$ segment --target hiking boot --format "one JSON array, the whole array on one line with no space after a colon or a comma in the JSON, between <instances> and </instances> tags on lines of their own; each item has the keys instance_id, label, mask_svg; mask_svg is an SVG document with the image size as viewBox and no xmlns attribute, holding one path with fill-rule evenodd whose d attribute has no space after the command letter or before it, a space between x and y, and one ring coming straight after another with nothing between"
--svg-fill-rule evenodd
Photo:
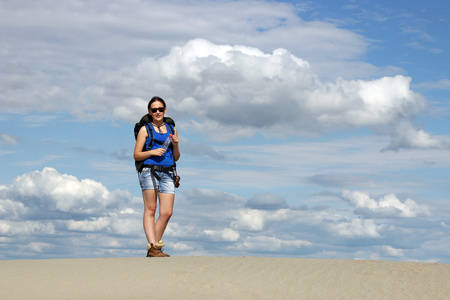
<instances>
[{"instance_id":1,"label":"hiking boot","mask_svg":"<svg viewBox=\"0 0 450 300\"><path fill-rule=\"evenodd\" d=\"M165 256L163 257L170 257L170 255L168 254L163 253L162 249L158 250Z\"/></svg>"},{"instance_id":2,"label":"hiking boot","mask_svg":"<svg viewBox=\"0 0 450 300\"><path fill-rule=\"evenodd\" d=\"M165 244L161 239L160 241L154 244L154 248L157 250L161 251L166 257L170 257L170 255L166 254L165 255L162 251L162 249L165 245Z\"/></svg>"},{"instance_id":3,"label":"hiking boot","mask_svg":"<svg viewBox=\"0 0 450 300\"><path fill-rule=\"evenodd\" d=\"M155 243L154 247L156 248L154 249L161 250L165 245L165 244L161 239L159 242Z\"/></svg>"},{"instance_id":4,"label":"hiking boot","mask_svg":"<svg viewBox=\"0 0 450 300\"><path fill-rule=\"evenodd\" d=\"M156 250L153 244L150 244L150 247L146 247L148 248L147 257L168 257L168 255L163 253L161 250Z\"/></svg>"}]
</instances>

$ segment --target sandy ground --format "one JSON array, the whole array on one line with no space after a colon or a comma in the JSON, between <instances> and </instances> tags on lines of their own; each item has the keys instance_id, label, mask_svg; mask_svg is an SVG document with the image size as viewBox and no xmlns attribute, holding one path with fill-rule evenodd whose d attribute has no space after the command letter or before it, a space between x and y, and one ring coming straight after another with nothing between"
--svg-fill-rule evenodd
<instances>
[{"instance_id":1,"label":"sandy ground","mask_svg":"<svg viewBox=\"0 0 450 300\"><path fill-rule=\"evenodd\" d=\"M0 296L2 300L15 299L255 299L450 299L450 264L351 260L242 257L237 258L225 257L172 257L170 258L110 258L0 261Z\"/></svg>"}]
</instances>

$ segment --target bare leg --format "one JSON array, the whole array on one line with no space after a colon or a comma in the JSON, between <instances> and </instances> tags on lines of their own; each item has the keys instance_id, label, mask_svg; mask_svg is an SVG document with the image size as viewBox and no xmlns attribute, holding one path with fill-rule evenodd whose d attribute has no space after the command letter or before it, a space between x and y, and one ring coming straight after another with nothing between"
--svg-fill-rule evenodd
<instances>
[{"instance_id":1,"label":"bare leg","mask_svg":"<svg viewBox=\"0 0 450 300\"><path fill-rule=\"evenodd\" d=\"M157 190L142 190L144 203L143 225L146 236L149 243L155 244L160 240L156 238L155 233L155 214L157 206Z\"/></svg>"},{"instance_id":2,"label":"bare leg","mask_svg":"<svg viewBox=\"0 0 450 300\"><path fill-rule=\"evenodd\" d=\"M174 198L174 194L160 193L159 194L159 216L155 224L155 235L156 241L157 241L161 240L164 232L171 217L173 212Z\"/></svg>"}]
</instances>

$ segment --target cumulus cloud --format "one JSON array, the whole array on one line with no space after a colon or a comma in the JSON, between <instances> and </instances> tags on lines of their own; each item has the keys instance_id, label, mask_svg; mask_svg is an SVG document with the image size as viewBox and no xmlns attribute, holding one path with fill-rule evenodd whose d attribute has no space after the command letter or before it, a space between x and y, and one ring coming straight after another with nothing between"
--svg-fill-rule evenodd
<instances>
[{"instance_id":1,"label":"cumulus cloud","mask_svg":"<svg viewBox=\"0 0 450 300\"><path fill-rule=\"evenodd\" d=\"M52 248L52 245L47 243L42 243L34 242L36 243L31 243L25 246L25 247L29 249L29 251L37 252L41 252L47 251Z\"/></svg>"},{"instance_id":2,"label":"cumulus cloud","mask_svg":"<svg viewBox=\"0 0 450 300\"><path fill-rule=\"evenodd\" d=\"M81 1L59 4L44 1L7 2L2 5L2 20L1 33L4 38L1 87L2 91L1 104L4 112L55 111L74 112L82 120L109 117L98 111L98 106L108 105L108 98L118 93L127 99L137 95L132 89L146 90L147 96L156 90L164 94L174 89L173 84L185 84L189 82L174 82L168 85L163 82L157 82L153 85L128 77L126 89L120 84L114 89L95 89L96 96L103 96L104 102L92 103L89 98L92 93L83 94L82 89L93 84L91 80L99 70L112 70L133 64L149 55L158 57L167 52L171 46L183 43L187 40L202 36L219 43L234 41L238 43L251 43L269 51L281 46L298 52L320 62L333 60L336 70L348 59L359 66L345 70L362 69L367 72L367 65L354 60L366 51L367 41L360 35L325 22L305 22L298 17L294 6L284 3L259 2L257 6L245 1L221 2L200 0L189 3L182 1L148 1L135 3L131 8L127 3L103 1ZM113 109L116 116L122 118L131 118L131 106L140 104L137 97L132 101L125 101ZM104 82L100 71L98 79L105 84L115 84L111 77ZM159 76L148 70L149 78ZM224 23L222 15L228 15Z\"/></svg>"},{"instance_id":3,"label":"cumulus cloud","mask_svg":"<svg viewBox=\"0 0 450 300\"><path fill-rule=\"evenodd\" d=\"M350 221L346 222L342 222L338 224L334 224L331 229L336 233L342 236L349 237L365 237L380 238L381 236L379 232L384 226L382 225L378 225L371 219L367 220L356 218Z\"/></svg>"},{"instance_id":4,"label":"cumulus cloud","mask_svg":"<svg viewBox=\"0 0 450 300\"><path fill-rule=\"evenodd\" d=\"M301 19L298 15L297 6L279 2L259 1L257 5L247 1L154 1L137 2L132 6L119 1L112 4L107 0L90 1L80 1L57 4L46 1L13 2L4 3L2 7L2 32L6 38L4 52L11 57L20 50L20 59L45 69L62 72L66 66L83 74L98 67L109 68L113 65L124 65L148 54L159 55L167 50L173 45L201 36L219 43L233 41L258 45L265 50L271 50L281 46L291 49L319 62L324 60L336 63L343 60L349 60L353 62L366 51L368 40L353 31L340 28L332 23L316 20L309 22ZM34 45L28 53L23 45ZM366 64L359 63L359 68L367 68ZM67 35L68 30L75 34ZM48 37L53 37L50 44ZM19 29L21 34L15 34ZM50 60L56 63L46 63ZM46 58L41 60L35 57Z\"/></svg>"},{"instance_id":5,"label":"cumulus cloud","mask_svg":"<svg viewBox=\"0 0 450 300\"><path fill-rule=\"evenodd\" d=\"M307 135L324 133L361 127L371 128L375 133L392 136L393 141L387 149L412 148L439 148L440 142L415 125L414 120L426 109L426 99L410 89L411 78L399 75L371 80L350 80L338 79L333 82L324 82L311 70L308 62L294 55L286 49L277 49L270 53L265 53L257 48L239 45L219 45L203 39L194 39L183 45L173 47L168 55L157 59L147 58L134 68L103 74L100 82L83 93L90 100L90 104L84 103L88 109L102 110L106 97L120 112L116 117L128 122L135 122L135 116L145 111L145 98L148 94L148 90L138 86L165 86L164 93L169 104L169 114L185 122L183 127L208 133L215 140L226 140L261 133L268 135L280 134ZM133 87L134 94L140 96L124 99L123 94L115 91L129 88L130 79L140 84Z\"/></svg>"},{"instance_id":6,"label":"cumulus cloud","mask_svg":"<svg viewBox=\"0 0 450 300\"><path fill-rule=\"evenodd\" d=\"M118 205L113 201L115 197L110 197L110 192L102 184L89 179L78 180L76 177L58 173L54 168L44 168L43 171L36 171L17 177L10 188L8 189L7 193L11 198L20 199L22 203L31 208L39 208L51 211L67 212L87 214L92 214L101 212L106 207L114 207Z\"/></svg>"},{"instance_id":7,"label":"cumulus cloud","mask_svg":"<svg viewBox=\"0 0 450 300\"><path fill-rule=\"evenodd\" d=\"M62 247L70 247L77 243L81 243L83 247L97 247L99 251L114 244L108 235L115 236L135 237L139 235L142 222L141 215L135 213L142 201L138 201L128 192L119 190L110 192L100 183L90 179L80 180L73 176L60 173L52 168L45 168L41 171L35 171L18 176L11 185L0 187L0 234L8 241L2 245L7 253L17 244L23 245L18 252L10 255L33 258L32 253L40 253L46 257L52 257L52 254L58 253ZM83 235L90 234L86 239L80 242L79 234ZM65 239L64 246L57 241L58 237ZM98 240L87 242L93 234ZM105 244L96 244L100 240L105 240ZM65 256L70 258L70 250Z\"/></svg>"},{"instance_id":8,"label":"cumulus cloud","mask_svg":"<svg viewBox=\"0 0 450 300\"><path fill-rule=\"evenodd\" d=\"M387 147L385 150L395 150L405 148L428 149L435 149L444 147L440 141L432 137L426 132L423 129L417 128L410 123L405 121L400 121L393 126L392 131L393 140Z\"/></svg>"},{"instance_id":9,"label":"cumulus cloud","mask_svg":"<svg viewBox=\"0 0 450 300\"><path fill-rule=\"evenodd\" d=\"M415 251L419 251L422 244L430 245L444 236L449 227L443 222L429 229L433 234L424 234L427 229L417 232L401 222L428 210L412 201L401 202L389 196L377 201L358 193L345 191L343 195L349 199L355 209L329 207L325 210L318 210L304 205L305 209L287 206L286 201L273 195L260 193L250 197L252 207L248 207L249 200L235 195L210 189L182 190L176 195L175 212L164 236L167 250L176 255L268 255L310 257L373 258L372 254L377 253L377 259L390 258L408 258ZM63 257L130 256L145 256L145 238L142 228L142 200L132 196L126 191L108 191L101 183L90 180L80 180L73 176L59 173L55 169L47 168L19 176L11 185L0 187L0 233L2 241L2 259L44 257L48 258ZM361 217L357 211L362 208L368 208L376 212ZM385 204L399 210L394 212L378 211ZM67 206L58 204L59 199L68 201ZM383 221L372 218L383 214Z\"/></svg>"},{"instance_id":10,"label":"cumulus cloud","mask_svg":"<svg viewBox=\"0 0 450 300\"><path fill-rule=\"evenodd\" d=\"M240 237L240 233L230 228L226 228L222 230L206 230L204 231L205 235L209 237L214 240L233 242L237 241Z\"/></svg>"},{"instance_id":11,"label":"cumulus cloud","mask_svg":"<svg viewBox=\"0 0 450 300\"><path fill-rule=\"evenodd\" d=\"M342 197L349 202L354 208L356 213L365 216L376 218L396 217L405 218L414 218L420 216L427 216L431 214L428 207L424 205L419 205L413 200L409 198L403 202L398 199L396 195L390 194L383 196L379 201L372 199L368 193L357 191L348 191L346 190L342 192Z\"/></svg>"},{"instance_id":12,"label":"cumulus cloud","mask_svg":"<svg viewBox=\"0 0 450 300\"><path fill-rule=\"evenodd\" d=\"M410 78L399 75L371 80L344 80L347 70L366 69L368 64L357 61L367 48L368 42L361 36L351 31L338 28L333 24L319 21L307 22L298 17L294 6L284 3L259 2L257 7L246 1L226 2L202 1L194 3L155 1L137 3L133 10L120 4L81 2L66 5L40 4L40 10L33 10L34 5L6 4L2 29L4 35L15 39L7 39L5 51L8 57L15 57L14 53L22 53L21 58L4 60L3 66L1 107L8 112L41 111L56 111L74 114L81 120L97 120L114 118L134 123L143 113L149 97L157 93L170 103L168 113L183 121L184 128L200 130L214 139L224 141L259 133L271 135L279 134L318 135L332 131L368 127L380 134L390 135L394 141L385 149L441 147L441 143L415 124L415 119L425 110L426 102L424 98L410 89ZM50 46L45 36L35 35L36 30L58 38ZM43 51L30 53L22 51L31 42ZM228 13L231 19L225 23L215 16L240 10L240 14ZM332 81L322 81L323 74L332 74ZM207 17L210 22L197 22L200 14ZM33 14L25 23L16 23L28 14ZM184 34L180 36L175 28L183 27ZM159 25L167 33L161 39ZM159 12L166 17L154 22ZM25 38L14 34L18 27ZM67 36L67 30L80 34ZM109 49L109 55L104 56L104 49ZM79 36L86 42L80 43ZM49 59L52 63L42 64ZM166 11L172 12L168 17Z\"/></svg>"},{"instance_id":13,"label":"cumulus cloud","mask_svg":"<svg viewBox=\"0 0 450 300\"><path fill-rule=\"evenodd\" d=\"M52 235L56 232L55 228L55 224L49 221L29 221L27 220L18 222L16 221L11 221L6 218L0 221L0 231L1 235L6 236L10 236L29 237L33 235Z\"/></svg>"},{"instance_id":14,"label":"cumulus cloud","mask_svg":"<svg viewBox=\"0 0 450 300\"><path fill-rule=\"evenodd\" d=\"M305 182L333 188L378 187L391 190L397 186L428 185L411 178L385 184L393 176L383 177L384 173L401 169L417 171L425 166L443 170L448 164L446 148L432 151L379 152L379 149L394 150L405 148L439 148L441 143L415 122L428 110L425 98L411 89L410 80L400 68L375 66L362 62L371 42L356 32L328 22L302 20L293 4L260 0L257 5L249 1L138 1L131 6L124 2L81 1L6 1L2 7L0 33L3 37L0 105L4 113L18 113L25 127L67 121L69 113L84 121L110 119L120 128L130 127L115 120L134 123L145 113L148 98L156 94L167 100L169 116L175 117L180 130L185 158L183 184L177 195L175 214L167 230L168 248L184 255L238 255L258 253L262 247L281 255L305 253L301 242L310 242L311 256L331 255L353 258L355 252L378 251L381 256L398 257L401 248L405 257L418 256L411 250L424 251L421 247L427 238L429 254L439 244L448 245L448 241L438 236L448 236L448 221L429 222L425 210L403 199L382 208L378 198L374 209L347 205L335 190L312 194L317 187L305 186ZM12 184L0 187L0 257L30 258L30 252L59 256L74 256L73 248L82 256L119 255L140 255L146 243L142 230L142 199L122 190L109 190L99 181L60 173L52 168L20 175ZM109 156L108 161L88 160L83 172L91 174L90 169L110 171L108 182L120 170L120 184L126 185L125 165L110 159L130 159L129 150L119 149L117 144L110 150L100 150L92 145L75 149L80 154ZM52 147L56 155L39 154L18 159L21 171L37 165L56 165L66 153L63 142ZM358 136L330 141L297 139L283 141L271 139L291 135L315 137L338 130L364 132L366 126L380 136ZM259 144L235 143L219 146L216 142L255 136ZM0 136L0 146L17 146L16 132ZM449 81L444 80L412 87L448 90ZM205 163L205 157L227 163L227 167ZM283 189L283 198L263 192ZM69 153L64 163L77 164L77 159ZM200 168L191 162L192 157L202 163ZM23 137L31 133L15 127ZM427 223L419 232L417 222ZM280 160L280 146L285 149ZM345 166L345 173L335 172ZM192 186L210 188L188 189ZM3 116L10 124L14 120ZM265 137L266 146L259 143Z\"/></svg>"},{"instance_id":15,"label":"cumulus cloud","mask_svg":"<svg viewBox=\"0 0 450 300\"><path fill-rule=\"evenodd\" d=\"M15 220L19 219L25 215L28 209L23 203L10 200L11 199L0 199L0 217L3 219L9 218L7 219Z\"/></svg>"},{"instance_id":16,"label":"cumulus cloud","mask_svg":"<svg viewBox=\"0 0 450 300\"><path fill-rule=\"evenodd\" d=\"M393 257L403 257L404 255L402 249L398 249L394 248L391 246L382 246L381 248L385 255Z\"/></svg>"},{"instance_id":17,"label":"cumulus cloud","mask_svg":"<svg viewBox=\"0 0 450 300\"><path fill-rule=\"evenodd\" d=\"M244 211L239 211L236 220L231 223L232 228L239 230L255 231L259 231L263 230L264 226L264 213L260 211L256 210L242 210Z\"/></svg>"},{"instance_id":18,"label":"cumulus cloud","mask_svg":"<svg viewBox=\"0 0 450 300\"><path fill-rule=\"evenodd\" d=\"M136 235L137 229L140 228L141 222L139 216L133 215L122 215L113 213L113 214L110 213L103 217L90 218L85 220L77 221L79 220L69 220L66 224L67 230L72 231L77 231L89 233L90 232L99 232L111 234L116 235Z\"/></svg>"}]
</instances>

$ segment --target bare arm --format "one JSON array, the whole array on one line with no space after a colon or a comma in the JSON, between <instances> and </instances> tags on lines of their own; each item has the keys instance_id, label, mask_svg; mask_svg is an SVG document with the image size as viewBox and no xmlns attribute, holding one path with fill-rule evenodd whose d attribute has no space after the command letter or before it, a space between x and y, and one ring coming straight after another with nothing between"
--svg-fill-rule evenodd
<instances>
[{"instance_id":1,"label":"bare arm","mask_svg":"<svg viewBox=\"0 0 450 300\"><path fill-rule=\"evenodd\" d=\"M142 161L152 156L161 156L165 151L164 149L160 148L154 150L142 151L144 147L148 134L147 130L145 126L142 126L140 130L139 131L136 141L134 152L134 159L137 161Z\"/></svg>"},{"instance_id":2,"label":"bare arm","mask_svg":"<svg viewBox=\"0 0 450 300\"><path fill-rule=\"evenodd\" d=\"M176 128L174 128L174 134L172 138L173 150L174 161L178 161L180 157L179 142L178 133Z\"/></svg>"}]
</instances>

